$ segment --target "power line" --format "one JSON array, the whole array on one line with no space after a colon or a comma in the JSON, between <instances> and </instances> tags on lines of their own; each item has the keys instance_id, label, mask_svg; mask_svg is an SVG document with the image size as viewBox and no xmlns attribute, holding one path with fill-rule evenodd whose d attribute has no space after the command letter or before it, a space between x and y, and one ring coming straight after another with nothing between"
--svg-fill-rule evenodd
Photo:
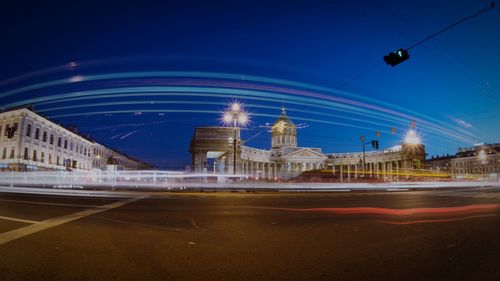
<instances>
[{"instance_id":1,"label":"power line","mask_svg":"<svg viewBox=\"0 0 500 281\"><path fill-rule=\"evenodd\" d=\"M443 33L452 28L466 21L476 17L491 10L496 8L497 2L492 1L489 6L486 7L469 16L465 17L454 23L442 29L435 33L430 35L407 48L403 51L407 51L416 47L422 44L438 35ZM340 84L335 88L339 89L355 80L356 80L370 72L378 68L382 64L376 64L371 67L367 69L348 80Z\"/></svg>"},{"instance_id":2,"label":"power line","mask_svg":"<svg viewBox=\"0 0 500 281\"><path fill-rule=\"evenodd\" d=\"M339 89L355 80L359 78L376 69L382 65L382 63L378 63L360 73L348 80L342 83L335 87L338 89Z\"/></svg>"},{"instance_id":3,"label":"power line","mask_svg":"<svg viewBox=\"0 0 500 281\"><path fill-rule=\"evenodd\" d=\"M428 36L420 41L409 47L405 50L409 50L416 47L417 46L422 44L440 34L445 32L450 29L466 21L479 16L480 15L493 9L496 7L497 2L491 2L490 5L484 8L469 16L465 17L454 23L448 26L433 34Z\"/></svg>"}]
</instances>

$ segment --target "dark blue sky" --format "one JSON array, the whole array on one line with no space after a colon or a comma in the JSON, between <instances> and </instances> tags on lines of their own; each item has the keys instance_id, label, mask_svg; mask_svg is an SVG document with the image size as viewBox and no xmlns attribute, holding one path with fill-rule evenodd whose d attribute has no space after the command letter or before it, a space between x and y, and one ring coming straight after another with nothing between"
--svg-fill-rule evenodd
<instances>
[{"instance_id":1,"label":"dark blue sky","mask_svg":"<svg viewBox=\"0 0 500 281\"><path fill-rule=\"evenodd\" d=\"M448 25L487 6L490 1L388 1L376 0L340 1L165 1L161 3L119 1L48 3L19 1L3 4L0 14L0 93L26 86L71 77L85 77L96 74L151 71L197 71L235 74L243 79L226 79L235 82L234 89L249 83L252 89L263 83L244 79L244 75L284 79L336 89L340 85L345 93L317 92L334 97L346 98L400 112L420 114L422 119L449 129L464 137L458 139L427 130L426 123L416 122L430 154L454 153L457 147L478 142L499 142L500 96L500 10L496 9L464 23L409 51L411 59L393 68L384 64L382 57L390 50L407 47ZM58 110L53 108L75 105L75 101L47 104L33 102L35 109L63 123L79 125L81 132L91 134L96 140L163 167L177 168L189 163L188 143L195 125L219 125L218 115L206 112L222 110L231 96L157 97L142 95L98 100L87 99L78 101L78 105L93 104L93 106ZM321 147L326 152L355 151L360 149L359 135L374 135L373 129L382 131L382 147L389 147L399 143L405 127L400 124L397 134L386 133L395 124L378 119L377 124L363 122L374 120L367 116L339 110L335 107L319 109L306 101L302 104L283 99L284 105L290 109L289 114L298 123L307 123L308 127L299 131L299 145ZM74 80L67 84L34 89L2 98L1 104L23 103L32 98L91 90L170 83L157 77L149 78L132 77L97 82ZM273 101L243 100L254 115L252 123L244 135L250 145L265 148L269 147L269 135L258 126L273 121L281 104L278 98ZM157 114L162 110L192 110L196 112ZM373 66L372 71L349 83L345 82ZM100 112L86 117L63 115ZM352 119L345 120L327 114L347 116ZM411 123L412 118L399 118L401 122ZM173 101L194 101L190 103L167 103ZM287 89L303 88L286 84ZM116 113L117 109L131 111L126 113ZM73 67L68 67L69 62L77 62ZM315 117L311 112L324 114ZM112 104L119 101L129 104Z\"/></svg>"}]
</instances>

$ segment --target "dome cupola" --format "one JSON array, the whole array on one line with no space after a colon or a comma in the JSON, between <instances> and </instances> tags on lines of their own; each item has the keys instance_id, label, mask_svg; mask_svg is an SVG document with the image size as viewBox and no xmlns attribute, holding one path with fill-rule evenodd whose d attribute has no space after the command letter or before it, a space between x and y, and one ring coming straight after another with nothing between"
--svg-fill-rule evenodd
<instances>
[{"instance_id":1,"label":"dome cupola","mask_svg":"<svg viewBox=\"0 0 500 281\"><path fill-rule=\"evenodd\" d=\"M289 147L297 147L297 131L296 127L292 121L288 117L286 114L285 108L282 108L280 117L277 119L271 129L272 133L272 148L279 148L284 146Z\"/></svg>"}]
</instances>

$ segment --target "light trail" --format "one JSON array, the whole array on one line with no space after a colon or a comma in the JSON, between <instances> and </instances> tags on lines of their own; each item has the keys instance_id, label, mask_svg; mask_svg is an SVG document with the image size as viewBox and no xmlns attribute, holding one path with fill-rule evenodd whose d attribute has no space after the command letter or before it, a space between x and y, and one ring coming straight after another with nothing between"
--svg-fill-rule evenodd
<instances>
[{"instance_id":1,"label":"light trail","mask_svg":"<svg viewBox=\"0 0 500 281\"><path fill-rule=\"evenodd\" d=\"M177 109L169 110L162 110L140 109L135 109L133 110L120 110L100 111L96 111L80 113L73 113L57 115L50 116L50 118L61 118L79 116L86 116L108 114L128 114L133 113L139 111L145 113L190 113L205 114L220 115L220 111L214 110L175 110ZM318 119L304 118L298 117L294 117L295 120L307 121L326 124L357 128L372 131L378 131L372 127L359 126L350 124L324 120ZM270 114L252 113L252 116L267 117L271 118L275 118L279 115ZM384 132L390 133L390 131L388 130ZM378 130L383 131L385 130Z\"/></svg>"},{"instance_id":2,"label":"light trail","mask_svg":"<svg viewBox=\"0 0 500 281\"><path fill-rule=\"evenodd\" d=\"M471 205L448 207L420 208L395 209L391 208L373 207L338 207L316 208L294 208L272 207L248 207L251 208L271 210L291 212L324 213L335 215L352 216L354 215L384 217L388 217L393 220L376 220L380 223L398 225L407 225L423 223L440 223L479 218L494 216L498 215L498 210L500 210L500 204L471 204ZM420 218L422 217L430 217L428 218Z\"/></svg>"},{"instance_id":3,"label":"light trail","mask_svg":"<svg viewBox=\"0 0 500 281\"><path fill-rule=\"evenodd\" d=\"M228 104L224 102L210 102L188 101L184 100L178 101L164 101L157 100L153 101L121 101L113 102L91 103L67 106L54 107L43 109L38 110L38 112L45 113L49 112L80 108L113 106L126 105L153 104L172 104L201 105L212 105L225 106ZM343 115L329 114L316 111L305 110L287 107L287 112L297 112L336 118L339 119L343 119L380 126L378 127L387 127L387 123L376 122L368 120L351 117ZM275 110L279 109L275 106L268 106L256 104L245 104L246 108L250 108L271 109ZM406 125L406 122L402 121L394 121L402 125ZM402 129L405 127L400 127L398 128ZM277 117L280 115L274 115ZM62 117L57 115L56 115L58 117Z\"/></svg>"},{"instance_id":4,"label":"light trail","mask_svg":"<svg viewBox=\"0 0 500 281\"><path fill-rule=\"evenodd\" d=\"M234 97L234 95L242 96L246 99L250 97L268 98L271 97L275 100L291 102L291 101L301 105L306 104L310 106L322 105L329 109L342 110L354 114L359 114L360 112L373 117L379 117L382 119L390 119L402 124L405 120L383 113L371 111L365 108L360 108L338 103L316 99L284 95L270 92L265 92L245 90L219 88L201 87L178 87L136 87L109 89L105 89L89 91L68 93L44 97L34 98L6 105L10 107L19 106L23 104L36 104L41 102L86 96L98 96L104 94L113 94L120 93L124 94L131 93L139 93L150 96L152 93L165 92L174 92L178 95L192 95L193 92L205 97L212 96ZM470 139L449 130L431 125L422 128L438 135L452 137L458 140L472 143L477 142L477 139ZM370 128L371 131L376 130Z\"/></svg>"},{"instance_id":5,"label":"light trail","mask_svg":"<svg viewBox=\"0 0 500 281\"><path fill-rule=\"evenodd\" d=\"M446 126L450 125L443 122L403 108L373 99L338 90L297 82L279 79L269 78L256 76L246 75L244 81L250 81L266 83L279 84L283 85L333 93L339 95L355 97L362 100L367 100L407 112L410 112L415 116L411 116L407 114L390 109L364 103L343 98L330 96L316 93L311 93L306 91L293 89L284 89L292 94L298 94L311 96L317 98L327 99L350 104L396 115L405 118L415 120L428 126L435 126L435 124L440 124ZM83 76L81 81L91 81L111 79L146 77L195 77L219 79L241 79L240 75L224 73L196 72L178 71L169 71L160 72L139 72L117 73L95 75ZM67 78L33 85L12 90L0 94L0 98L28 91L49 87L71 83L71 78ZM251 87L264 87L275 90L283 90L283 88L269 88L269 86L257 85L251 85ZM431 120L431 122L415 117L418 116ZM467 134L466 130L461 132Z\"/></svg>"},{"instance_id":6,"label":"light trail","mask_svg":"<svg viewBox=\"0 0 500 281\"><path fill-rule=\"evenodd\" d=\"M243 174L220 174L188 173L173 171L143 170L133 171L115 171L117 172L95 170L91 171L81 171L77 170L70 172L62 170L61 171L33 172L0 172L0 185L7 186L23 186L46 187L74 189L93 188L109 189L107 188L126 189L132 188L137 190L158 189L163 190L184 188L203 189L235 189L304 190L379 190L398 189L407 190L411 188L416 189L431 189L447 187L452 188L486 186L500 188L500 183L497 178L490 181L456 181L438 182L430 181L408 182L403 181L380 183L305 183L271 182L255 180L255 176Z\"/></svg>"},{"instance_id":7,"label":"light trail","mask_svg":"<svg viewBox=\"0 0 500 281\"><path fill-rule=\"evenodd\" d=\"M311 208L292 208L270 207L261 207L268 209L301 212L324 212L336 214L349 215L355 214L357 215L361 214L366 215L402 216L425 215L449 215L466 214L482 212L492 212L500 209L500 204L473 204L464 206L450 207L418 208L398 209L375 207L345 207Z\"/></svg>"}]
</instances>

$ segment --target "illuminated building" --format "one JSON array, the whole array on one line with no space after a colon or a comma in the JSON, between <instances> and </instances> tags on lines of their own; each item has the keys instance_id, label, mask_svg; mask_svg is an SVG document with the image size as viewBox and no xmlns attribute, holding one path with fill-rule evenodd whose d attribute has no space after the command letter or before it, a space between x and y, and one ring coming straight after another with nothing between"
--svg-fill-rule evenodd
<instances>
[{"instance_id":1,"label":"illuminated building","mask_svg":"<svg viewBox=\"0 0 500 281\"><path fill-rule=\"evenodd\" d=\"M367 151L363 156L363 152L345 153L323 153L321 148L301 147L297 146L297 127L290 119L283 108L280 115L271 128L271 149L267 150L249 147L240 142L235 150L230 150L231 146L227 141L235 131L238 139L240 135L240 128L216 127L196 127L189 149L192 155L192 164L195 172L228 173L235 164L237 173L242 173L258 179L287 179L297 176L306 171L315 170L328 170L342 180L348 181L364 177L391 179L403 177L403 173L415 169L422 168L425 157L425 149L415 132L408 134L408 141L396 147L382 151Z\"/></svg>"},{"instance_id":2,"label":"illuminated building","mask_svg":"<svg viewBox=\"0 0 500 281\"><path fill-rule=\"evenodd\" d=\"M95 142L88 137L79 135L75 128L66 128L38 114L27 108L20 108L7 110L0 113L0 170L26 171L41 170L71 170L82 171L96 169L106 170L106 165L101 164L113 158L117 159L118 169L139 169L149 166ZM97 155L97 151L103 152Z\"/></svg>"},{"instance_id":3,"label":"illuminated building","mask_svg":"<svg viewBox=\"0 0 500 281\"><path fill-rule=\"evenodd\" d=\"M457 153L455 155L437 156L432 157L426 161L426 167L434 171L444 172L449 174L458 179L476 178L481 177L497 178L500 172L500 143L493 144L477 144L471 147L463 148L459 148Z\"/></svg>"}]
</instances>

